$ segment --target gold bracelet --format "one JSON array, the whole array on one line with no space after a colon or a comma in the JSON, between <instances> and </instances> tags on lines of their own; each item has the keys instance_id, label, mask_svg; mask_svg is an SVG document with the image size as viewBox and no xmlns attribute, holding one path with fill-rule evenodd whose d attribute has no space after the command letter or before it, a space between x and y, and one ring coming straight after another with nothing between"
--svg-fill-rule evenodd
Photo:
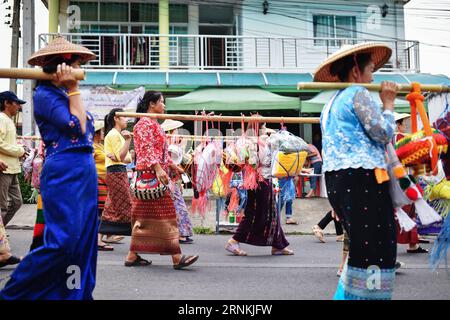
<instances>
[{"instance_id":1,"label":"gold bracelet","mask_svg":"<svg viewBox=\"0 0 450 320\"><path fill-rule=\"evenodd\" d=\"M69 97L77 95L80 95L81 94L80 91L77 91L69 93L68 94Z\"/></svg>"}]
</instances>

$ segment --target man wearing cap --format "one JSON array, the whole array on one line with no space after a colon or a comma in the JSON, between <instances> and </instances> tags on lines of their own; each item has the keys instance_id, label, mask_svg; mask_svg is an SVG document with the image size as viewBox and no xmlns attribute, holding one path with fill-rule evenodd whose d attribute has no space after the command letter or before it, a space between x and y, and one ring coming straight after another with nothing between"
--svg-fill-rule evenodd
<instances>
[{"instance_id":1,"label":"man wearing cap","mask_svg":"<svg viewBox=\"0 0 450 320\"><path fill-rule=\"evenodd\" d=\"M0 92L0 161L4 162L7 166L6 170L0 173L0 207L4 225L6 226L22 205L22 199L18 175L21 171L21 168L19 159L27 155L23 147L17 144L16 137L16 128L12 118L19 112L21 105L27 103L21 100L11 91Z\"/></svg>"}]
</instances>

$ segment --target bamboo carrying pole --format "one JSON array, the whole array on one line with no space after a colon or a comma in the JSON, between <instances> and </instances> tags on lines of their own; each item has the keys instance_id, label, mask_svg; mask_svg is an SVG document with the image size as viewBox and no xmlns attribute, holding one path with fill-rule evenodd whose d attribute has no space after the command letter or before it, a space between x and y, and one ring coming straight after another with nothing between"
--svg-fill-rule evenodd
<instances>
[{"instance_id":1,"label":"bamboo carrying pole","mask_svg":"<svg viewBox=\"0 0 450 320\"><path fill-rule=\"evenodd\" d=\"M53 80L53 74L48 74L44 72L40 69L26 68L0 68L0 78L22 79L43 80ZM85 80L85 71L82 69L73 69L73 72L77 80Z\"/></svg>"},{"instance_id":2,"label":"bamboo carrying pole","mask_svg":"<svg viewBox=\"0 0 450 320\"><path fill-rule=\"evenodd\" d=\"M297 90L337 90L344 89L352 85L357 85L362 86L366 88L370 91L381 91L381 84L363 83L350 83L328 82L301 82L297 84ZM424 92L450 92L450 86L446 85L421 84L421 90ZM398 88L398 92L411 92L412 88L412 84L397 84Z\"/></svg>"},{"instance_id":3,"label":"bamboo carrying pole","mask_svg":"<svg viewBox=\"0 0 450 320\"><path fill-rule=\"evenodd\" d=\"M240 116L209 116L195 115L173 114L165 114L141 113L117 112L116 115L120 116L137 118L144 117L148 117L158 119L167 119L185 121L200 121L223 122L247 122L270 123L285 123L283 124L292 123L304 123L309 124L320 123L320 119L317 117L282 117Z\"/></svg>"}]
</instances>

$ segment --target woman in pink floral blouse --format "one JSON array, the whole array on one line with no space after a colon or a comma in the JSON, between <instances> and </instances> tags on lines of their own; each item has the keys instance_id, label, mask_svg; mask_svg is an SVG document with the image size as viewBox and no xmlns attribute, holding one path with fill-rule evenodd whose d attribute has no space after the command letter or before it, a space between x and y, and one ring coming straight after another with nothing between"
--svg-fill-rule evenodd
<instances>
[{"instance_id":1,"label":"woman in pink floral blouse","mask_svg":"<svg viewBox=\"0 0 450 320\"><path fill-rule=\"evenodd\" d=\"M175 269L182 269L194 263L198 259L198 255L182 256L179 241L179 232L177 224L177 218L174 204L168 190L162 197L152 200L140 200L133 197L132 216L132 238L129 252L125 264L129 266L138 266L150 264L136 253L155 253L172 256L173 265ZM168 185L169 181L168 170L180 171L177 166L173 164L168 151L168 142L164 131L156 120L147 117L143 117L137 120L134 129L134 143L136 155L136 171L154 172L161 183ZM165 113L164 96L159 92L147 91L137 108L137 113Z\"/></svg>"}]
</instances>

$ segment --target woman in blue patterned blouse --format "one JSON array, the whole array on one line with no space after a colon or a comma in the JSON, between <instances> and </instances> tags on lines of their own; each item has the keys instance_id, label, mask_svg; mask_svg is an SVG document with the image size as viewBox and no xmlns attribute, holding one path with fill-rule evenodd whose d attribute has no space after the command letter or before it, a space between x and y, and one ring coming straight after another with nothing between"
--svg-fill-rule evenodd
<instances>
[{"instance_id":1,"label":"woman in blue patterned blouse","mask_svg":"<svg viewBox=\"0 0 450 320\"><path fill-rule=\"evenodd\" d=\"M391 57L391 50L386 44L366 43L341 49L320 65L315 74L314 81L329 82L349 82L357 84L337 92L321 113L321 121L323 152L323 167L329 200L347 232L350 240L349 256L339 281L335 299L391 299L394 285L396 254L396 231L393 206L389 192L388 182L380 179L387 168L385 156L385 146L392 138L395 128L393 110L397 89L395 83L383 82L380 96L383 106L379 106L374 100L368 90L356 83L369 83L373 81L372 73L383 66Z\"/></svg>"},{"instance_id":2,"label":"woman in blue patterned blouse","mask_svg":"<svg viewBox=\"0 0 450 320\"><path fill-rule=\"evenodd\" d=\"M42 82L37 86L34 95L34 116L44 143L46 160L41 175L41 191L46 225L44 233L44 245L32 250L24 259L12 275L9 281L0 293L0 299L66 299L70 300L91 299L95 284L96 274L98 218L97 213L97 174L93 154L93 137L94 133L93 118L83 107L77 81L72 72L72 68L79 68L80 64L95 58L94 54L86 48L75 45L61 38L57 38L46 47L35 53L27 63L43 67L44 72L54 74L54 80Z\"/></svg>"}]
</instances>

